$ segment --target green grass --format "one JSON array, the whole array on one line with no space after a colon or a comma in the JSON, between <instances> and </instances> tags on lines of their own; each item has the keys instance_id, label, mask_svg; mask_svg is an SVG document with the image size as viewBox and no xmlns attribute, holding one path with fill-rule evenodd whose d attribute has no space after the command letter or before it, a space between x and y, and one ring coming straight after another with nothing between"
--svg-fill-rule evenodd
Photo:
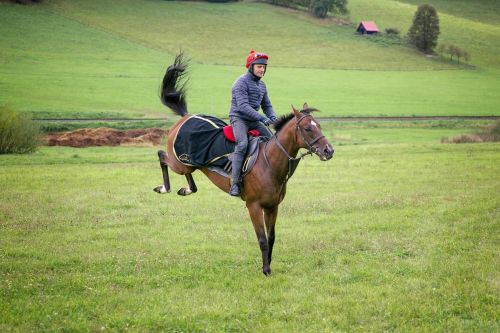
<instances>
[{"instance_id":1,"label":"green grass","mask_svg":"<svg viewBox=\"0 0 500 333\"><path fill-rule=\"evenodd\" d=\"M251 47L271 53L271 66L266 78L273 103L279 114L288 112L292 103L300 105L305 101L321 109L324 116L363 115L498 115L498 28L479 21L464 22L463 16L443 16L442 29L447 43L455 42L471 52L476 70L466 70L445 60L429 60L413 50L382 38L365 38L354 35L352 26L339 26L329 21L314 20L306 14L257 3L212 4L193 2L143 1L122 1L118 7L113 1L82 1L52 0L43 5L29 7L0 3L0 90L0 104L7 104L18 110L57 117L158 117L171 114L159 103L157 91L165 68L172 62L174 53L183 48L192 59L192 76L188 99L191 112L226 116L229 108L230 88L235 78L244 71L243 60ZM376 12L379 26L403 28L411 22L415 6L387 0L377 2L378 9L361 0L349 2L353 21L368 17L367 13Z\"/></svg>"},{"instance_id":2,"label":"green grass","mask_svg":"<svg viewBox=\"0 0 500 333\"><path fill-rule=\"evenodd\" d=\"M272 55L272 65L280 67L385 69L429 68L450 68L450 66L432 63L421 57L417 57L413 51L396 45L391 52L367 42L362 38L355 38L352 27L339 27L327 24L311 19L307 13L292 12L265 4L245 2L220 5L200 2L137 1L127 0L118 8L113 1L99 1L93 0L81 2L57 1L51 2L50 9L64 16L104 30L110 33L147 46L151 48L173 54L182 48L194 58L197 63L208 64L242 66L250 48L264 49ZM353 58L359 59L368 52L377 60L375 64L356 63Z\"/></svg>"},{"instance_id":3,"label":"green grass","mask_svg":"<svg viewBox=\"0 0 500 333\"><path fill-rule=\"evenodd\" d=\"M0 156L0 330L16 332L33 331L207 331L211 332L268 330L275 332L335 331L342 332L392 331L405 332L493 332L499 330L498 248L499 236L499 144L439 144L439 138L455 133L473 132L486 124L461 122L448 127L441 123L416 123L404 129L395 127L393 123L324 123L325 133L335 145L336 155L332 161L322 162L310 157L303 161L289 184L287 196L280 208L272 276L266 279L260 271L260 252L244 204L217 189L200 174L194 174L200 192L185 198L172 194L160 196L150 190L162 180L154 148L43 148L31 156ZM184 177L173 175L173 189L185 185Z\"/></svg>"},{"instance_id":4,"label":"green grass","mask_svg":"<svg viewBox=\"0 0 500 333\"><path fill-rule=\"evenodd\" d=\"M266 279L260 271L260 252L244 204L220 191L199 173L194 174L200 192L184 199L173 194L158 196L151 189L162 181L155 148L42 148L30 156L0 155L0 332L50 331L187 331L356 332L499 332L499 191L500 153L498 144L440 144L441 138L475 132L491 123L482 121L412 122L323 122L324 132L336 148L336 157L325 164L311 157L302 162L291 181L279 214L272 277ZM352 26L338 26L332 21L316 21L306 14L258 3L242 2L221 5L195 2L146 1L46 0L42 6L19 6L0 2L0 103L40 117L166 117L165 125L175 119L159 102L157 91L162 74L181 46L193 58L188 102L191 113L227 115L232 81L243 71L242 61L251 47L271 53L271 64L266 81L276 110L280 115L305 102L322 110L320 116L365 115L498 115L498 6L494 1L432 0L440 12L443 42L459 44L471 53L474 70L437 59L427 59L398 41L354 36ZM404 34L416 9L417 2L349 0L352 20L374 19L381 28L396 27ZM186 183L183 176L171 175L174 190ZM88 126L108 124L97 120ZM123 129L129 125L112 123Z\"/></svg>"}]
</instances>

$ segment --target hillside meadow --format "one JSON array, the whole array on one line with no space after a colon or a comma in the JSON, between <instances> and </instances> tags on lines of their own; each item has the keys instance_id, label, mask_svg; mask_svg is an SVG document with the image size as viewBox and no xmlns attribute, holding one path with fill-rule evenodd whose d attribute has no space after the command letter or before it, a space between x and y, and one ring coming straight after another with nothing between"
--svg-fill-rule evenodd
<instances>
[{"instance_id":1,"label":"hillside meadow","mask_svg":"<svg viewBox=\"0 0 500 333\"><path fill-rule=\"evenodd\" d=\"M498 115L498 49L499 29L487 19L484 23L479 19L481 12L491 18L498 12L496 4L484 0L481 6L463 5L458 10L446 12L451 6L443 6L441 17L442 37L444 42L457 44L469 50L473 67L458 65L445 59L429 59L395 39L384 37L368 38L354 35L354 25L338 25L335 20L315 20L305 13L253 2L214 4L199 2L141 1L124 0L117 7L114 1L87 1L49 0L42 5L27 7L0 2L0 44L2 48L0 66L0 102L40 118L170 117L158 100L158 87L165 70L181 48L191 59L191 79L188 102L191 112L226 116L230 98L230 88L235 78L244 72L243 61L250 48L267 51L271 56L271 63L266 80L275 107L279 114L288 112L291 104L301 104L306 101L320 109L325 116L467 115ZM404 34L416 9L414 4L386 0L371 2L356 0L350 2L351 20L375 19L381 28L396 27ZM472 6L475 14L468 14Z\"/></svg>"}]
</instances>

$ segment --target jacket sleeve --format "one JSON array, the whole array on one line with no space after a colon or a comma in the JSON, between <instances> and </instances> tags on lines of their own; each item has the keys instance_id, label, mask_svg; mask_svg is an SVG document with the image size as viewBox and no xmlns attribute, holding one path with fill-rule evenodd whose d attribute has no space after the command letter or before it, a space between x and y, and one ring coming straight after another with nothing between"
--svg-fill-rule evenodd
<instances>
[{"instance_id":1,"label":"jacket sleeve","mask_svg":"<svg viewBox=\"0 0 500 333\"><path fill-rule=\"evenodd\" d=\"M244 83L240 82L234 86L232 90L233 97L236 103L237 113L243 117L249 120L258 121L263 121L267 118L252 108L249 103L249 97L248 92Z\"/></svg>"},{"instance_id":2,"label":"jacket sleeve","mask_svg":"<svg viewBox=\"0 0 500 333\"><path fill-rule=\"evenodd\" d=\"M261 106L263 111L269 119L270 118L275 117L276 119L276 115L275 113L272 105L267 92L267 88L266 90L262 100Z\"/></svg>"}]
</instances>

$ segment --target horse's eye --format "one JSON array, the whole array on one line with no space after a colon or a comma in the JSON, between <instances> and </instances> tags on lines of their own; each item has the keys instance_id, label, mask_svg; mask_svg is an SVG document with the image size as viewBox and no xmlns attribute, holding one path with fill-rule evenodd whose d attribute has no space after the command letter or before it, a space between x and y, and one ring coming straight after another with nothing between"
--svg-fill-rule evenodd
<instances>
[{"instance_id":1,"label":"horse's eye","mask_svg":"<svg viewBox=\"0 0 500 333\"><path fill-rule=\"evenodd\" d=\"M307 126L309 127L305 127L305 131L307 132L311 132L312 131L311 127Z\"/></svg>"}]
</instances>

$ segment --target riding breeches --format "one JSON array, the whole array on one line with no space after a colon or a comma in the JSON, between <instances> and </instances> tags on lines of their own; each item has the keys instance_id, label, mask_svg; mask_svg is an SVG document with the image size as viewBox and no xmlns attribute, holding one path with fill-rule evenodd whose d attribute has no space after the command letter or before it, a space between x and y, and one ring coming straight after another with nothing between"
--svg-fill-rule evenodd
<instances>
[{"instance_id":1,"label":"riding breeches","mask_svg":"<svg viewBox=\"0 0 500 333\"><path fill-rule=\"evenodd\" d=\"M240 118L236 117L230 117L230 121L235 137L235 141L236 143L234 152L232 155L232 179L233 183L239 182L241 181L240 177L242 164L246 154L248 145L248 131L254 129L259 131L260 135L266 137L270 138L272 136L272 132L260 121L246 121Z\"/></svg>"}]
</instances>

